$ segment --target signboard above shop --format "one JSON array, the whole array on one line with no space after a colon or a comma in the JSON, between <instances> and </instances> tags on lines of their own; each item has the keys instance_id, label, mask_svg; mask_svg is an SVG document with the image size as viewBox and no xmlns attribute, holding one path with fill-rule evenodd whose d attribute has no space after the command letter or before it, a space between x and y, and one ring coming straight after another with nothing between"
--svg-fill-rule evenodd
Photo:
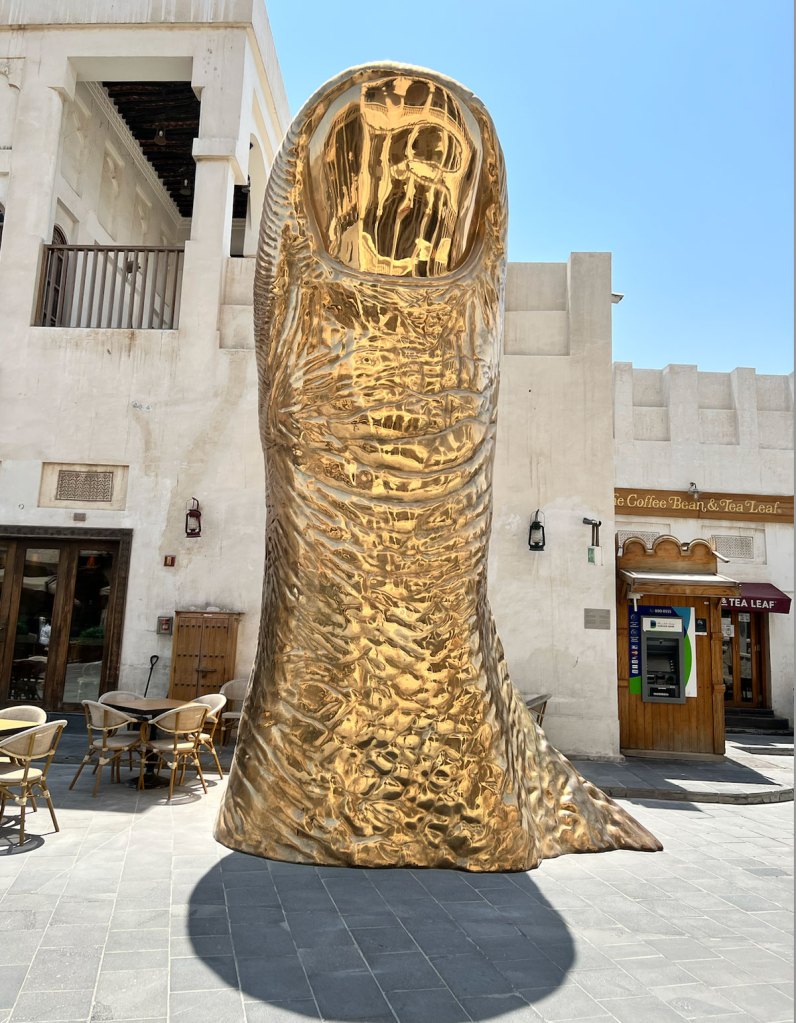
<instances>
[{"instance_id":1,"label":"signboard above shop","mask_svg":"<svg viewBox=\"0 0 796 1023\"><path fill-rule=\"evenodd\" d=\"M757 495L711 492L700 493L696 499L685 491L653 490L634 488L615 488L615 514L631 516L673 517L760 522L779 522L792 524L794 520L794 497L790 495Z\"/></svg>"},{"instance_id":2,"label":"signboard above shop","mask_svg":"<svg viewBox=\"0 0 796 1023\"><path fill-rule=\"evenodd\" d=\"M739 597L722 597L722 609L748 612L752 611L759 612L789 614L791 605L791 598L785 593L771 584L765 583L740 583L741 592Z\"/></svg>"}]
</instances>

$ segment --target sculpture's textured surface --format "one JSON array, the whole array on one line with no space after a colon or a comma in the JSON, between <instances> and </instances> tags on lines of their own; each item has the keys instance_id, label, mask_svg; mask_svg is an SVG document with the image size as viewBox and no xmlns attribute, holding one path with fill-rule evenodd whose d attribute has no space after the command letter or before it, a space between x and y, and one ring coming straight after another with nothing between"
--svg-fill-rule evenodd
<instances>
[{"instance_id":1,"label":"sculpture's textured surface","mask_svg":"<svg viewBox=\"0 0 796 1023\"><path fill-rule=\"evenodd\" d=\"M254 291L262 438L267 466L267 551L260 644L216 837L231 848L279 859L311 863L461 867L477 870L523 870L560 853L621 847L659 849L655 838L578 774L544 739L509 680L487 599L486 579L505 255L506 209L503 161L491 121L481 103L461 86L434 73L401 66L374 65L346 72L320 90L297 117L274 164L266 196Z\"/></svg>"}]
</instances>

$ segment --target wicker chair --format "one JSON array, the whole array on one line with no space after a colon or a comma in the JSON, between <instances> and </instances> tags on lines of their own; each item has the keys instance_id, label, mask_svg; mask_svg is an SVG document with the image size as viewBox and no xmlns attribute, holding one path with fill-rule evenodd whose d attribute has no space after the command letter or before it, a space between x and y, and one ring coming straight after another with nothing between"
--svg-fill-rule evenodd
<instances>
[{"instance_id":1,"label":"wicker chair","mask_svg":"<svg viewBox=\"0 0 796 1023\"><path fill-rule=\"evenodd\" d=\"M0 756L8 756L13 763L0 765L0 815L4 815L6 802L10 798L20 806L20 846L25 842L25 814L28 801L32 801L35 809L35 797L37 793L47 802L55 831L60 831L47 784L47 774L64 728L67 724L66 719L60 719L25 730L0 742ZM35 760L44 760L42 768L33 766Z\"/></svg>"},{"instance_id":2,"label":"wicker chair","mask_svg":"<svg viewBox=\"0 0 796 1023\"><path fill-rule=\"evenodd\" d=\"M47 720L47 713L43 708L32 705L13 705L0 711L0 718L12 719L22 721L30 721L33 725L44 724Z\"/></svg>"},{"instance_id":3,"label":"wicker chair","mask_svg":"<svg viewBox=\"0 0 796 1023\"><path fill-rule=\"evenodd\" d=\"M551 697L550 693L545 693L529 697L525 699L525 704L537 724L542 727L547 704Z\"/></svg>"},{"instance_id":4,"label":"wicker chair","mask_svg":"<svg viewBox=\"0 0 796 1023\"><path fill-rule=\"evenodd\" d=\"M140 699L140 694L136 692L124 690L112 690L101 695L97 698L97 702L104 704L112 704L116 700L125 702L130 699Z\"/></svg>"},{"instance_id":5,"label":"wicker chair","mask_svg":"<svg viewBox=\"0 0 796 1023\"><path fill-rule=\"evenodd\" d=\"M214 738L220 722L220 713L228 701L222 693L217 694L209 694L197 697L193 702L205 704L208 708L208 712L205 722L205 727L199 737L200 751L206 749L213 758L220 777L224 777L222 768L214 744Z\"/></svg>"},{"instance_id":6,"label":"wicker chair","mask_svg":"<svg viewBox=\"0 0 796 1023\"><path fill-rule=\"evenodd\" d=\"M143 781L145 765L145 754L150 751L157 755L160 763L170 757L168 764L171 772L168 798L171 802L176 775L179 769L181 779L188 761L192 761L205 793L207 789L199 760L200 736L203 731L208 708L205 704L192 702L164 713L152 719L151 726L167 734L169 738L157 739L147 739L142 744L142 753L139 782L139 787L143 787Z\"/></svg>"},{"instance_id":7,"label":"wicker chair","mask_svg":"<svg viewBox=\"0 0 796 1023\"><path fill-rule=\"evenodd\" d=\"M120 758L127 752L132 769L132 753L140 749L141 740L139 722L127 714L99 702L86 700L83 704L88 736L88 747L69 788L73 788L85 766L96 758L94 789L92 795L96 796L99 788L103 767L109 763L111 767L111 776L120 781ZM136 734L117 735L118 730L133 723L136 727Z\"/></svg>"},{"instance_id":8,"label":"wicker chair","mask_svg":"<svg viewBox=\"0 0 796 1023\"><path fill-rule=\"evenodd\" d=\"M248 686L248 678L237 678L222 685L220 692L226 698L229 708L221 714L221 746L225 745L228 740L233 728L237 729L241 716L242 705Z\"/></svg>"}]
</instances>

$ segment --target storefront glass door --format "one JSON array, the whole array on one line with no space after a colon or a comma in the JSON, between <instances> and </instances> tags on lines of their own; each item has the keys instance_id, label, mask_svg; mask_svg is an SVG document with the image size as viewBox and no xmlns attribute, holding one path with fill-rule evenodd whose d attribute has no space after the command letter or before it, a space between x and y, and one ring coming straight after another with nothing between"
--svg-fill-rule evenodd
<instances>
[{"instance_id":1,"label":"storefront glass door","mask_svg":"<svg viewBox=\"0 0 796 1023\"><path fill-rule=\"evenodd\" d=\"M0 543L0 705L19 703L43 705L47 710L80 709L80 701L99 696L113 623L108 621L108 608L113 596L118 544L111 542L88 544L68 540L39 542L23 539Z\"/></svg>"},{"instance_id":2,"label":"storefront glass door","mask_svg":"<svg viewBox=\"0 0 796 1023\"><path fill-rule=\"evenodd\" d=\"M751 612L722 610L722 627L723 677L725 688L725 707L755 708L764 706L764 694L762 660L762 615Z\"/></svg>"}]
</instances>

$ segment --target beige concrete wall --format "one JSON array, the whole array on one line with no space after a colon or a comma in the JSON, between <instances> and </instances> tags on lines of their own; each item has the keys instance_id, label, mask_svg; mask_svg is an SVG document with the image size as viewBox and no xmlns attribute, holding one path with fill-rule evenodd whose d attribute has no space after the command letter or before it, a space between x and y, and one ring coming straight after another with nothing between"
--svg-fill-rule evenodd
<instances>
[{"instance_id":1,"label":"beige concrete wall","mask_svg":"<svg viewBox=\"0 0 796 1023\"><path fill-rule=\"evenodd\" d=\"M607 756L618 755L618 733L614 606L612 397L611 390L611 261L607 253L573 253L566 264L509 264L507 287L505 345L502 359L497 448L494 479L494 511L490 558L490 598L513 680L523 693L552 692L545 727L552 741L565 751ZM592 530L581 521L585 516L602 520L603 566L588 564L587 555ZM531 553L527 541L530 518L538 507L545 516L546 550ZM583 628L585 608L609 610L612 629L604 631Z\"/></svg>"}]
</instances>

